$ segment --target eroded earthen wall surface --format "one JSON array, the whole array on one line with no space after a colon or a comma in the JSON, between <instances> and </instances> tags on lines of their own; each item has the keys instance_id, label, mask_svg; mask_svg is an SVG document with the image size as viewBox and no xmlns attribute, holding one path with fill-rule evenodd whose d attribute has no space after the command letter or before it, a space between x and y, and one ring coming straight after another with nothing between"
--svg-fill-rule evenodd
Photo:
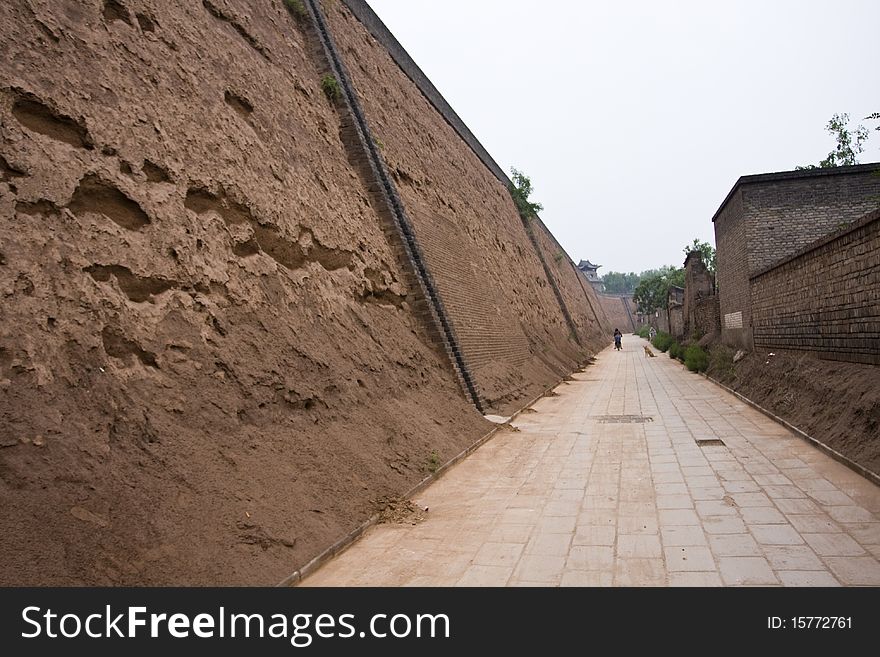
<instances>
[{"instance_id":1,"label":"eroded earthen wall surface","mask_svg":"<svg viewBox=\"0 0 880 657\"><path fill-rule=\"evenodd\" d=\"M329 68L312 26L291 16L283 2L232 0L14 0L0 6L0 260L0 545L4 557L1 584L275 584L366 520L371 514L486 433L491 426L470 404L426 323L383 207L365 181L341 105L329 102L320 85ZM550 260L577 330L575 340L506 189L451 129L340 2L327 4L331 25L438 283L481 393L495 410L515 410L595 353L598 318L560 265Z\"/></svg>"},{"instance_id":2,"label":"eroded earthen wall surface","mask_svg":"<svg viewBox=\"0 0 880 657\"><path fill-rule=\"evenodd\" d=\"M633 326L629 316L623 303L628 303L619 296L613 295L598 294L598 299L608 319L612 334L615 327L623 333L628 333L633 331ZM634 318L636 313L631 309Z\"/></svg>"},{"instance_id":3,"label":"eroded earthen wall surface","mask_svg":"<svg viewBox=\"0 0 880 657\"><path fill-rule=\"evenodd\" d=\"M350 74L369 123L409 215L461 345L463 355L471 368L480 394L489 409L502 413L510 412L554 383L597 350L576 343L538 256L505 186L481 161L378 42L341 2L326 5L330 29Z\"/></svg>"},{"instance_id":4,"label":"eroded earthen wall surface","mask_svg":"<svg viewBox=\"0 0 880 657\"><path fill-rule=\"evenodd\" d=\"M323 65L281 2L122 0L118 1L14 1L0 5L0 117L2 124L0 203L0 531L4 584L273 584L369 516L380 497L398 495L423 477L432 452L448 459L488 430L408 308L403 278L366 193L340 139L340 117L319 88Z\"/></svg>"}]
</instances>

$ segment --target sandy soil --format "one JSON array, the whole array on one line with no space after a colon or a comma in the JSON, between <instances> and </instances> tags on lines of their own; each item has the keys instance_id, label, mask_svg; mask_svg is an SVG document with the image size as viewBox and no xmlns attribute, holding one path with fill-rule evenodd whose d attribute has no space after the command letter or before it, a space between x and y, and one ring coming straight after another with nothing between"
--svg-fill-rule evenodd
<instances>
[{"instance_id":1,"label":"sandy soil","mask_svg":"<svg viewBox=\"0 0 880 657\"><path fill-rule=\"evenodd\" d=\"M880 369L871 365L820 360L804 353L762 350L748 355L736 364L711 368L709 374L813 437L875 473L880 472ZM715 347L727 353L730 357L730 349ZM716 362L728 360L716 358Z\"/></svg>"}]
</instances>

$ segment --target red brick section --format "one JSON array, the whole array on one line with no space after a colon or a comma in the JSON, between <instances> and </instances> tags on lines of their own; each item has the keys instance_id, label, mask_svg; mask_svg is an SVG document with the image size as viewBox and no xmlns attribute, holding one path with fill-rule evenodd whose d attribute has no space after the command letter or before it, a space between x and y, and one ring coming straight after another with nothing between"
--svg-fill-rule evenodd
<instances>
[{"instance_id":1,"label":"red brick section","mask_svg":"<svg viewBox=\"0 0 880 657\"><path fill-rule=\"evenodd\" d=\"M817 242L779 264L752 277L752 317L755 346L818 352L820 356L831 359L880 364L880 210L867 214L862 220Z\"/></svg>"}]
</instances>

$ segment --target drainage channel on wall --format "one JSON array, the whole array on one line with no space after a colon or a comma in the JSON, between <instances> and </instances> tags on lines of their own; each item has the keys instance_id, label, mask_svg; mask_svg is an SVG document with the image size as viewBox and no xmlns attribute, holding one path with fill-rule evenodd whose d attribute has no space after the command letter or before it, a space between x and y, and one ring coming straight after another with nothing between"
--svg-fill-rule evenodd
<instances>
[{"instance_id":1,"label":"drainage channel on wall","mask_svg":"<svg viewBox=\"0 0 880 657\"><path fill-rule=\"evenodd\" d=\"M433 278L430 273L401 200L378 152L364 114L320 8L315 0L303 0L312 19L332 72L339 84L346 107L355 122L355 128L362 146L368 158L371 170L380 186L381 195L391 212L397 233L416 278L446 352L467 396L482 415L484 410L470 372L466 365L458 342Z\"/></svg>"}]
</instances>

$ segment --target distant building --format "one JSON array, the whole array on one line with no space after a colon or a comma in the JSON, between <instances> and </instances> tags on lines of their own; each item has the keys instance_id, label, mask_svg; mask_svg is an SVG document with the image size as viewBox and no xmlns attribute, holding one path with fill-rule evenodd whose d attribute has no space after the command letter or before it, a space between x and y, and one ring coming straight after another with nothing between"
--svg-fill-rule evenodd
<instances>
[{"instance_id":1,"label":"distant building","mask_svg":"<svg viewBox=\"0 0 880 657\"><path fill-rule=\"evenodd\" d=\"M677 339L682 339L685 335L685 313L684 309L685 299L685 288L677 286L671 285L668 290L666 311L667 313L667 332ZM660 314L664 311L660 308Z\"/></svg>"},{"instance_id":2,"label":"distant building","mask_svg":"<svg viewBox=\"0 0 880 657\"><path fill-rule=\"evenodd\" d=\"M674 334L686 338L699 340L710 333L713 337L720 332L719 300L715 293L715 277L707 268L699 251L690 251L684 261L685 275L685 283L684 292L680 300L683 321L680 334Z\"/></svg>"},{"instance_id":3,"label":"distant building","mask_svg":"<svg viewBox=\"0 0 880 657\"><path fill-rule=\"evenodd\" d=\"M581 260L577 266L598 293L604 292L604 286L599 276L597 270L603 265L597 265L593 264L588 260Z\"/></svg>"}]
</instances>

